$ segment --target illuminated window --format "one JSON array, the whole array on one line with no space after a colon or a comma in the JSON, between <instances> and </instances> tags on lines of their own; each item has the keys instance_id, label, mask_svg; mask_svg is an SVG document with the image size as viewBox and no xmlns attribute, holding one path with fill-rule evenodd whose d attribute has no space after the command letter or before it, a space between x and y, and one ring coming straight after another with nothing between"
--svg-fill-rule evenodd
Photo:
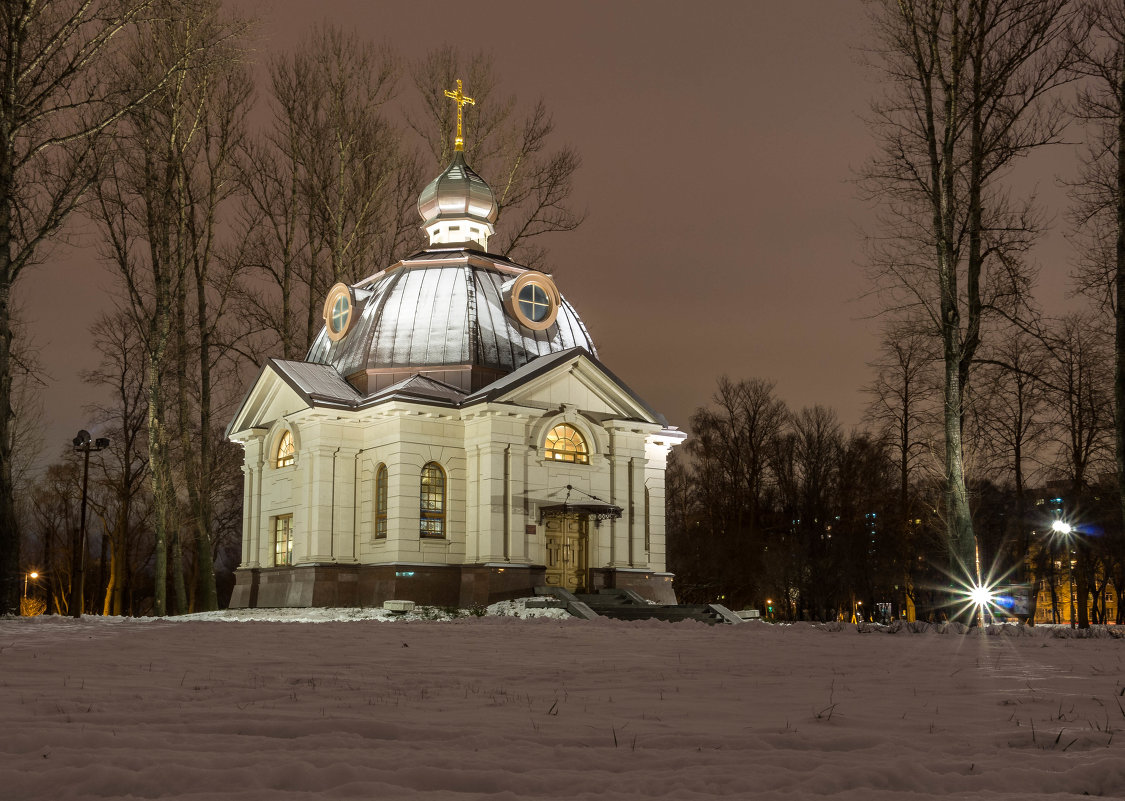
<instances>
[{"instance_id":1,"label":"illuminated window","mask_svg":"<svg viewBox=\"0 0 1125 801\"><path fill-rule=\"evenodd\" d=\"M275 467L279 468L293 465L295 462L295 452L294 443L291 431L286 430L279 441L275 457Z\"/></svg>"},{"instance_id":2,"label":"illuminated window","mask_svg":"<svg viewBox=\"0 0 1125 801\"><path fill-rule=\"evenodd\" d=\"M431 462L422 467L420 498L420 536L426 538L445 538L445 473L439 464Z\"/></svg>"},{"instance_id":3,"label":"illuminated window","mask_svg":"<svg viewBox=\"0 0 1125 801\"><path fill-rule=\"evenodd\" d=\"M583 436L574 428L567 424L560 424L551 429L546 436L545 446L546 458L552 460L586 464L589 462L588 450Z\"/></svg>"},{"instance_id":4,"label":"illuminated window","mask_svg":"<svg viewBox=\"0 0 1125 801\"><path fill-rule=\"evenodd\" d=\"M274 546L274 566L280 566L292 565L293 547L292 514L274 517L274 530L273 534Z\"/></svg>"},{"instance_id":5,"label":"illuminated window","mask_svg":"<svg viewBox=\"0 0 1125 801\"><path fill-rule=\"evenodd\" d=\"M644 547L646 552L651 551L651 508L650 489L646 486L644 490Z\"/></svg>"},{"instance_id":6,"label":"illuminated window","mask_svg":"<svg viewBox=\"0 0 1125 801\"><path fill-rule=\"evenodd\" d=\"M380 539L387 538L388 479L388 472L386 466L381 464L376 472L375 493L375 504L376 508L375 523L375 537Z\"/></svg>"}]
</instances>

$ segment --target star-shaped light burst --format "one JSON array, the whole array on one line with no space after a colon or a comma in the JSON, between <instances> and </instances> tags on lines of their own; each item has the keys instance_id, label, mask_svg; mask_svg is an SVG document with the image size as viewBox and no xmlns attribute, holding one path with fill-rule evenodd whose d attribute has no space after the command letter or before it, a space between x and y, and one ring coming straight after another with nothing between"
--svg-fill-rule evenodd
<instances>
[{"instance_id":1,"label":"star-shaped light burst","mask_svg":"<svg viewBox=\"0 0 1125 801\"><path fill-rule=\"evenodd\" d=\"M994 563L983 577L978 578L973 575L973 571L964 570L960 576L951 576L955 608L954 619L975 617L982 625L988 617L1005 617L1009 614L1000 603L1001 597L1000 586L1006 580L1014 568L998 575L998 568Z\"/></svg>"}]
</instances>

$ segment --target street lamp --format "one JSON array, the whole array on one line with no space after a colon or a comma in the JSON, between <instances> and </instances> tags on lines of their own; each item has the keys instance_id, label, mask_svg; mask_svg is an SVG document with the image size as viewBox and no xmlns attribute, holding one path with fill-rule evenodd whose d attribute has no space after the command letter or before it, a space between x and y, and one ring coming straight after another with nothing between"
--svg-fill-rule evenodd
<instances>
[{"instance_id":1,"label":"street lamp","mask_svg":"<svg viewBox=\"0 0 1125 801\"><path fill-rule=\"evenodd\" d=\"M1071 628L1076 628L1073 566L1071 555L1071 536L1074 530L1070 524L1060 519L1055 519L1051 527L1052 531L1061 536L1066 546L1066 560L1068 571L1068 598L1070 610L1070 620Z\"/></svg>"},{"instance_id":2,"label":"street lamp","mask_svg":"<svg viewBox=\"0 0 1125 801\"><path fill-rule=\"evenodd\" d=\"M34 580L38 578L39 576L38 572L32 571L33 572L26 573L25 576L24 588L23 597L26 601L28 589L28 579Z\"/></svg>"},{"instance_id":3,"label":"street lamp","mask_svg":"<svg viewBox=\"0 0 1125 801\"><path fill-rule=\"evenodd\" d=\"M74 543L72 558L72 579L69 603L72 618L81 618L84 605L84 582L86 539L86 516L89 456L92 451L96 452L105 449L111 443L108 438L93 439L88 431L81 429L73 440L75 450L84 454L84 460L80 520L80 528Z\"/></svg>"}]
</instances>

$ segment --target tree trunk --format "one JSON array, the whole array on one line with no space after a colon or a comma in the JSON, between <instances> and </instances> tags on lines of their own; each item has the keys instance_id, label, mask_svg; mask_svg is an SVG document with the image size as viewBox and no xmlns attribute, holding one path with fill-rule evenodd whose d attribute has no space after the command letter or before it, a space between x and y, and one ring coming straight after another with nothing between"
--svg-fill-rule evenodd
<instances>
[{"instance_id":1,"label":"tree trunk","mask_svg":"<svg viewBox=\"0 0 1125 801\"><path fill-rule=\"evenodd\" d=\"M1116 225L1114 290L1113 294L1115 319L1114 375L1114 433L1118 498L1123 526L1125 526L1125 304L1125 222L1125 63L1121 63L1125 55L1125 42L1118 44L1116 97L1117 101L1116 195L1115 199ZM1116 536L1116 559L1125 564L1125 531L1118 529ZM1120 601L1118 607L1117 622L1123 622ZM1125 589L1118 586L1119 597Z\"/></svg>"},{"instance_id":2,"label":"tree trunk","mask_svg":"<svg viewBox=\"0 0 1125 801\"><path fill-rule=\"evenodd\" d=\"M215 611L218 607L217 591L214 568L211 500L212 482L212 459L213 447L212 408L211 343L205 267L197 265L195 269L197 314L199 334L198 356L200 377L197 485L195 489L194 508L196 532L197 597L200 611Z\"/></svg>"},{"instance_id":3,"label":"tree trunk","mask_svg":"<svg viewBox=\"0 0 1125 801\"><path fill-rule=\"evenodd\" d=\"M148 420L149 462L152 476L154 532L155 544L155 569L154 616L164 616L167 612L167 563L169 530L175 499L169 462L167 436L164 421L164 405L160 364L162 360L163 349L150 351L147 381L148 385ZM165 318L164 327L166 331L167 322Z\"/></svg>"},{"instance_id":4,"label":"tree trunk","mask_svg":"<svg viewBox=\"0 0 1125 801\"><path fill-rule=\"evenodd\" d=\"M11 220L13 209L10 199L14 188L13 162L14 158L14 145L7 120L0 114L0 615L17 615L20 610L20 535L15 509L12 467L12 363L11 294L13 277ZM14 88L10 79L5 81L7 93L6 102L14 102Z\"/></svg>"}]
</instances>

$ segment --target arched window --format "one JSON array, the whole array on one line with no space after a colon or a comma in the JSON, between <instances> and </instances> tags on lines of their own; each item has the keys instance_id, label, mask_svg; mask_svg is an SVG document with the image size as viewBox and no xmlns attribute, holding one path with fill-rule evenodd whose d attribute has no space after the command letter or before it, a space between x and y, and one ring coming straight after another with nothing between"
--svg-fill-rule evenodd
<instances>
[{"instance_id":1,"label":"arched window","mask_svg":"<svg viewBox=\"0 0 1125 801\"><path fill-rule=\"evenodd\" d=\"M434 461L423 466L421 473L420 512L420 536L426 538L445 538L445 474L441 466Z\"/></svg>"},{"instance_id":2,"label":"arched window","mask_svg":"<svg viewBox=\"0 0 1125 801\"><path fill-rule=\"evenodd\" d=\"M295 464L295 452L294 443L291 431L286 430L283 434L278 444L274 462L275 467L279 468L289 466Z\"/></svg>"},{"instance_id":3,"label":"arched window","mask_svg":"<svg viewBox=\"0 0 1125 801\"><path fill-rule=\"evenodd\" d=\"M578 430L567 424L560 424L551 429L546 436L545 445L546 458L552 460L586 464L589 464L589 455L587 446L584 438Z\"/></svg>"},{"instance_id":4,"label":"arched window","mask_svg":"<svg viewBox=\"0 0 1125 801\"><path fill-rule=\"evenodd\" d=\"M380 464L376 472L375 489L375 538L382 539L387 538L388 481L388 471L385 464Z\"/></svg>"}]
</instances>

